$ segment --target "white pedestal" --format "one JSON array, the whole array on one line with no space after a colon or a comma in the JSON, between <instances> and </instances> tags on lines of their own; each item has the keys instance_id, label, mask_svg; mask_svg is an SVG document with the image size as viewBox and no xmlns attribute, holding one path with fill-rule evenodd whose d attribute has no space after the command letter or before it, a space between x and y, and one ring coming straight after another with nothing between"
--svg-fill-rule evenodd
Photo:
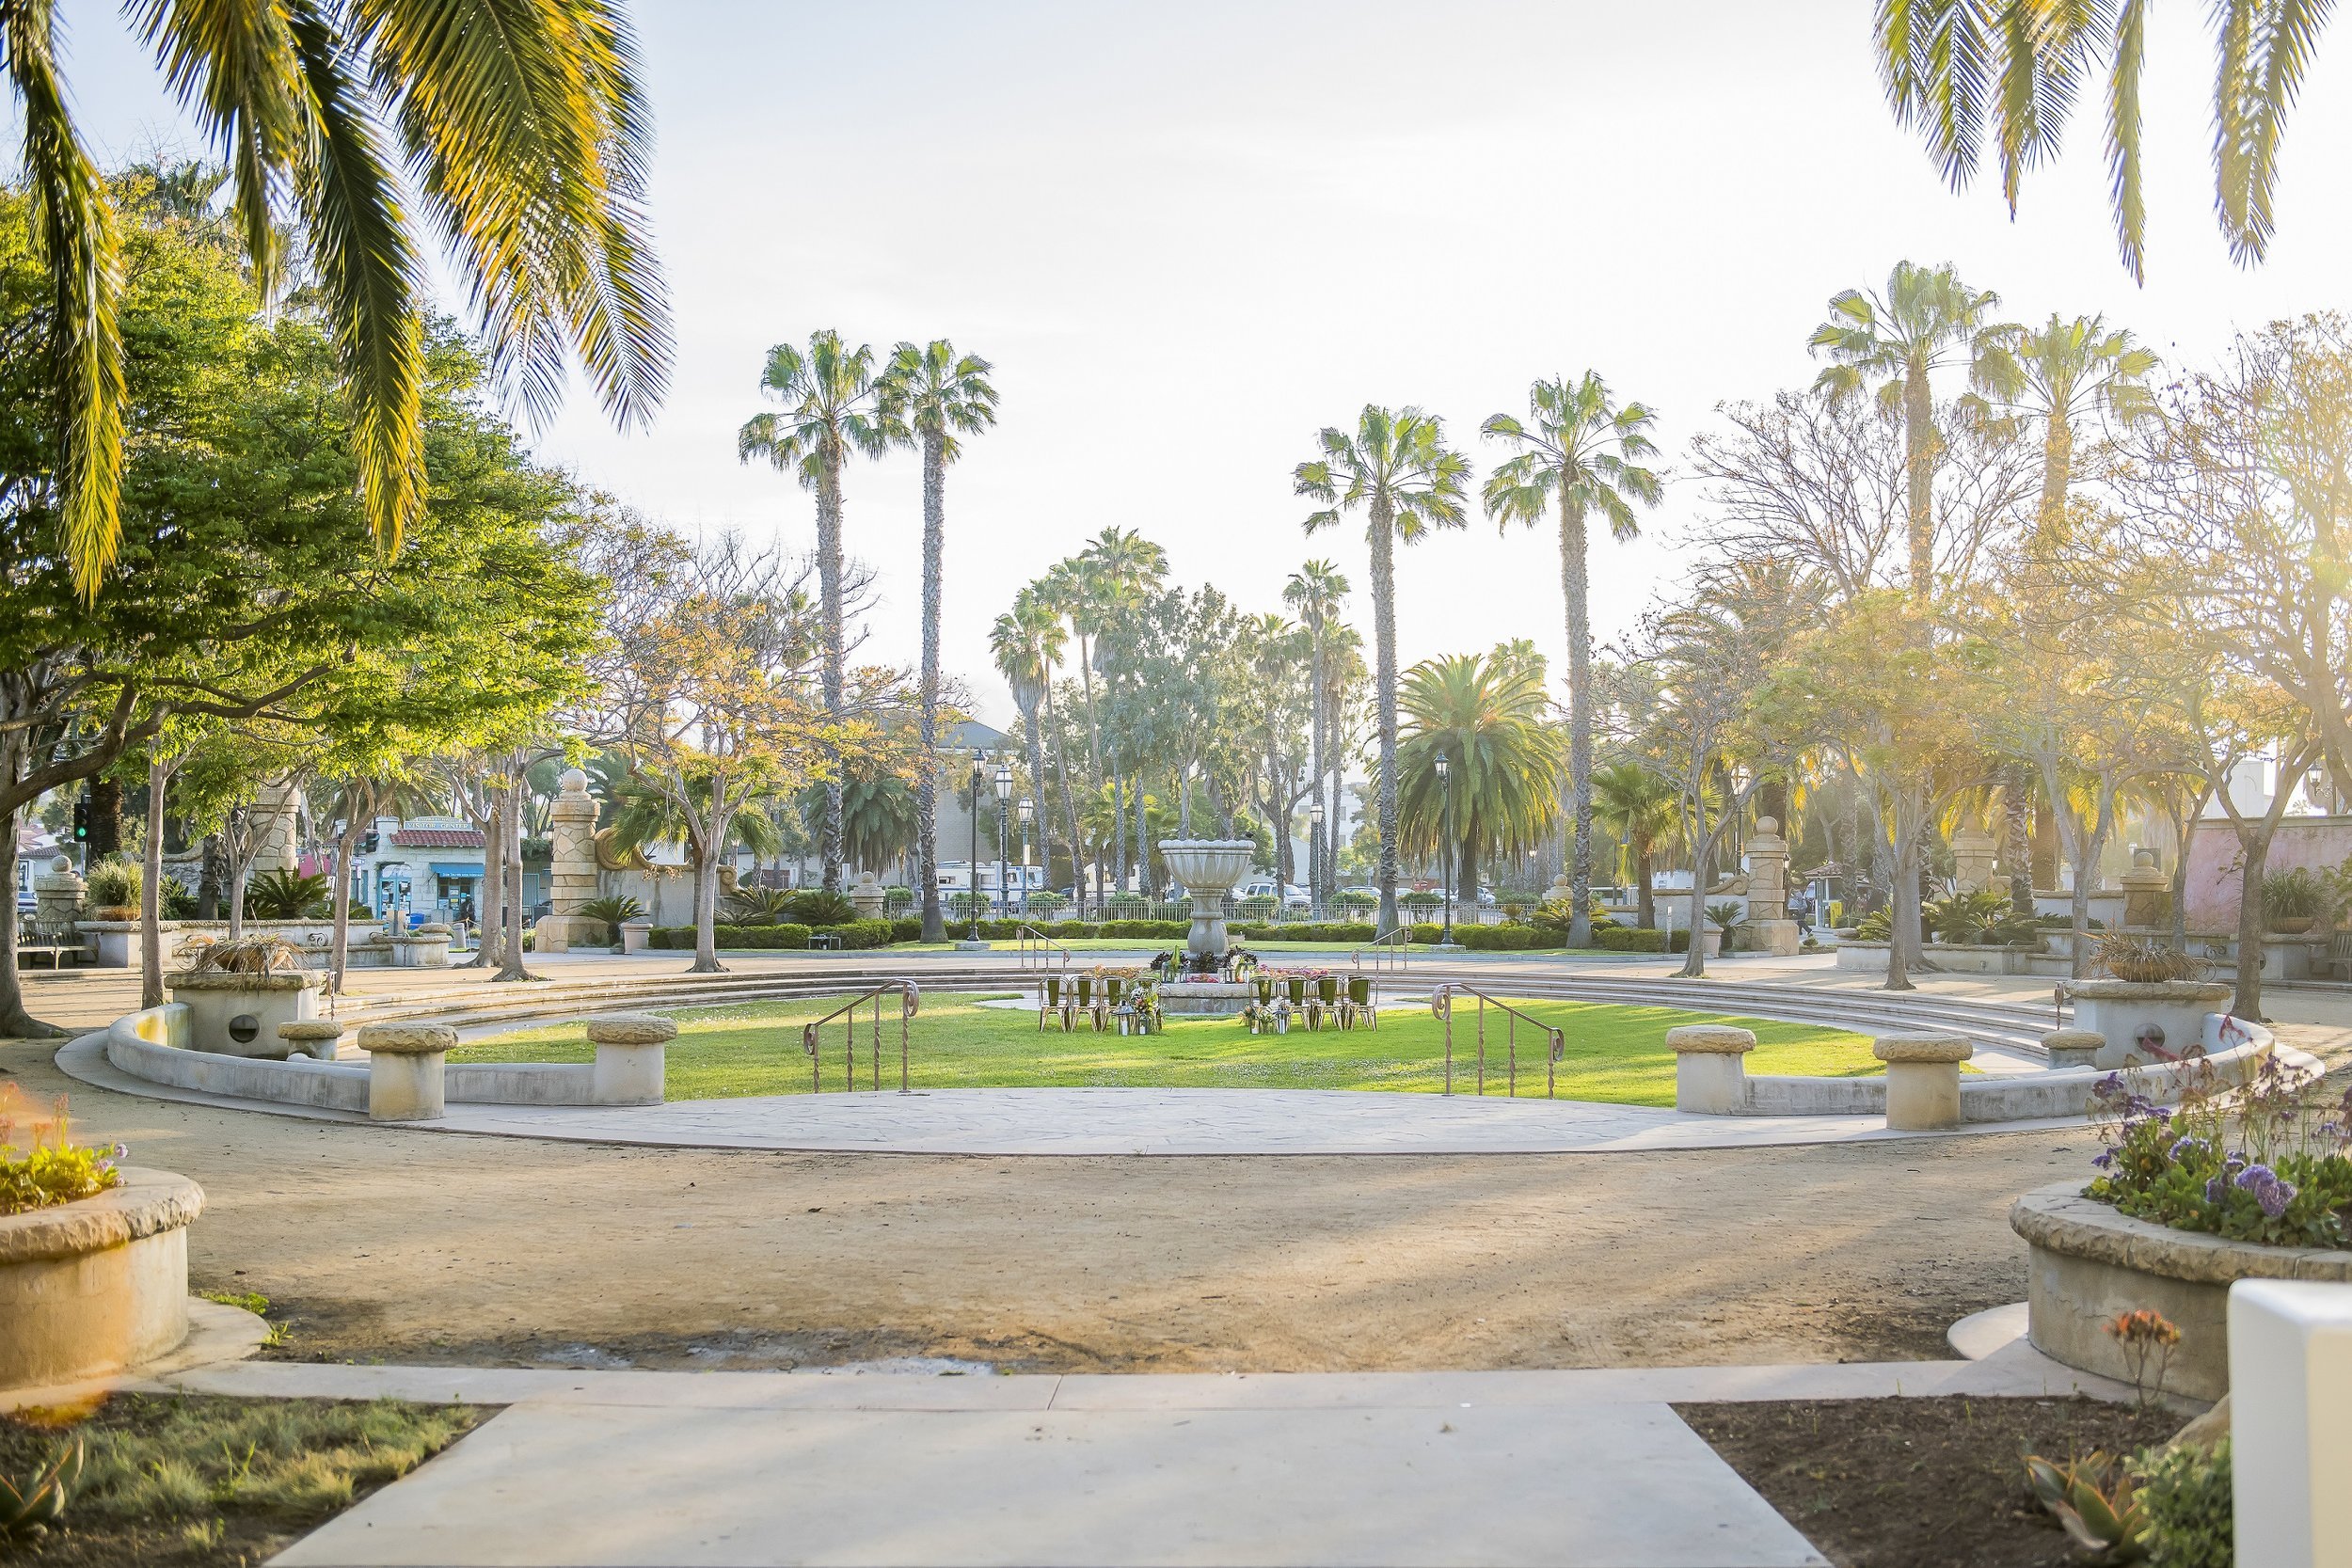
<instances>
[{"instance_id":1,"label":"white pedestal","mask_svg":"<svg viewBox=\"0 0 2352 1568\"><path fill-rule=\"evenodd\" d=\"M2230 1289L2228 1313L2235 1558L2250 1568L2346 1568L2352 1558L2352 1284L2243 1279Z\"/></svg>"}]
</instances>

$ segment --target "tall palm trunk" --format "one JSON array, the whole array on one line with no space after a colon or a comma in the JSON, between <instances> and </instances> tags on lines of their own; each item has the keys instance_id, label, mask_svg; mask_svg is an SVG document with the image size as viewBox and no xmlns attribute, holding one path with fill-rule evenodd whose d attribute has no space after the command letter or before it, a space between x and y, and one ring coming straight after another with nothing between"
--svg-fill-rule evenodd
<instances>
[{"instance_id":1,"label":"tall palm trunk","mask_svg":"<svg viewBox=\"0 0 2352 1568\"><path fill-rule=\"evenodd\" d=\"M2051 412L2046 423L2042 487L2038 521L2044 544L2059 539L2064 529L2066 504L2070 491L2074 439L2070 421L2061 409Z\"/></svg>"},{"instance_id":2,"label":"tall palm trunk","mask_svg":"<svg viewBox=\"0 0 2352 1568\"><path fill-rule=\"evenodd\" d=\"M1082 851L1078 814L1068 773L1066 744L1057 744L1055 751L1056 772L1063 806L1071 863L1074 914L1081 919L1085 916L1085 878L1081 863ZM1053 712L1051 672L1047 673L1043 710L1049 717ZM1050 875L1050 843L1046 858Z\"/></svg>"},{"instance_id":3,"label":"tall palm trunk","mask_svg":"<svg viewBox=\"0 0 2352 1568\"><path fill-rule=\"evenodd\" d=\"M1377 816L1379 841L1377 881L1380 901L1376 931L1395 929L1400 920L1397 902L1399 798L1397 776L1398 701L1395 641L1393 564L1394 523L1393 506L1384 495L1375 495L1371 502L1370 563L1375 624L1375 672L1379 760Z\"/></svg>"},{"instance_id":4,"label":"tall palm trunk","mask_svg":"<svg viewBox=\"0 0 2352 1568\"><path fill-rule=\"evenodd\" d=\"M1906 368L1903 397L1905 421L1909 563L1909 590L1915 605L1925 607L1932 596L1934 578L1932 512L1932 485L1935 440L1931 394L1925 365L1915 361Z\"/></svg>"},{"instance_id":5,"label":"tall palm trunk","mask_svg":"<svg viewBox=\"0 0 2352 1568\"><path fill-rule=\"evenodd\" d=\"M1041 693L1024 706L1024 717L1031 785L1037 793L1033 819L1041 849L1041 877L1050 880L1051 850L1051 818L1046 799L1040 708L1043 699ZM1026 911L1025 889L1023 911Z\"/></svg>"},{"instance_id":6,"label":"tall palm trunk","mask_svg":"<svg viewBox=\"0 0 2352 1568\"><path fill-rule=\"evenodd\" d=\"M1587 546L1584 515L1564 484L1561 500L1561 554L1569 670L1570 740L1569 768L1572 806L1570 870L1571 910L1568 944L1573 949L1592 946L1590 908L1592 831L1590 667Z\"/></svg>"},{"instance_id":7,"label":"tall palm trunk","mask_svg":"<svg viewBox=\"0 0 2352 1568\"><path fill-rule=\"evenodd\" d=\"M924 761L918 790L917 871L921 880L922 940L930 943L945 940L945 927L937 885L936 801L938 761L936 752L940 630L943 599L945 433L934 430L926 432L923 442L924 477L923 598L920 680L920 736ZM1032 753L1036 748L1034 706L1028 714Z\"/></svg>"},{"instance_id":8,"label":"tall palm trunk","mask_svg":"<svg viewBox=\"0 0 2352 1568\"><path fill-rule=\"evenodd\" d=\"M1336 801L1326 800L1327 768L1326 661L1323 620L1318 615L1312 629L1312 690L1311 744L1314 803L1323 807L1326 821L1336 809ZM1329 865L1325 852L1323 828L1311 812L1310 891L1311 907L1317 914L1328 910L1333 889L1328 885Z\"/></svg>"},{"instance_id":9,"label":"tall palm trunk","mask_svg":"<svg viewBox=\"0 0 2352 1568\"><path fill-rule=\"evenodd\" d=\"M1633 868L1638 879L1636 897L1638 927L1646 929L1655 927L1655 902L1652 885L1652 846L1648 839L1637 836L1631 843Z\"/></svg>"},{"instance_id":10,"label":"tall palm trunk","mask_svg":"<svg viewBox=\"0 0 2352 1568\"><path fill-rule=\"evenodd\" d=\"M829 448L820 466L818 499L818 562L823 641L822 687L828 717L835 725L842 721L845 700L843 574L843 500L841 489L841 453ZM830 765L824 789L826 810L821 840L822 887L829 892L840 893L846 857L843 789L838 748L828 746Z\"/></svg>"}]
</instances>

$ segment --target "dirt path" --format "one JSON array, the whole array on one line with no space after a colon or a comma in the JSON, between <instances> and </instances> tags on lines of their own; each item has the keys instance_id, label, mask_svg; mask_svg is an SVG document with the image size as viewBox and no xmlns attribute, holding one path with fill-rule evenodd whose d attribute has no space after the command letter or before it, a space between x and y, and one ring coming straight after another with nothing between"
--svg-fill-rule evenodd
<instances>
[{"instance_id":1,"label":"dirt path","mask_svg":"<svg viewBox=\"0 0 2352 1568\"><path fill-rule=\"evenodd\" d=\"M326 1124L142 1101L69 1084L36 1043L0 1046L0 1065L37 1095L71 1090L81 1132L129 1142L136 1161L191 1174L210 1195L190 1248L197 1286L263 1292L295 1320L286 1354L332 1359L769 1367L931 1354L1051 1370L1298 1370L1793 1361L1940 1356L1953 1319L2023 1295L2024 1250L2002 1218L2018 1192L2086 1169L2088 1133L2010 1135L1874 1145L1645 1155L1288 1159L1017 1159L644 1150Z\"/></svg>"}]
</instances>

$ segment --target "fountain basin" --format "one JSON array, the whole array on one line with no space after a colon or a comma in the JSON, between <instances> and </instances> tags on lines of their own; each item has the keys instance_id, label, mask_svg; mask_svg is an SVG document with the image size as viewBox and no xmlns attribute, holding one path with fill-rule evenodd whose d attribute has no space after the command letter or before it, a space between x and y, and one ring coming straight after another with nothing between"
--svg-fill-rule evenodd
<instances>
[{"instance_id":1,"label":"fountain basin","mask_svg":"<svg viewBox=\"0 0 2352 1568\"><path fill-rule=\"evenodd\" d=\"M1231 947L1224 916L1225 900L1232 888L1248 873L1256 853L1253 840L1161 840L1158 846L1169 873L1184 886L1193 907L1186 948L1195 957L1219 961Z\"/></svg>"}]
</instances>

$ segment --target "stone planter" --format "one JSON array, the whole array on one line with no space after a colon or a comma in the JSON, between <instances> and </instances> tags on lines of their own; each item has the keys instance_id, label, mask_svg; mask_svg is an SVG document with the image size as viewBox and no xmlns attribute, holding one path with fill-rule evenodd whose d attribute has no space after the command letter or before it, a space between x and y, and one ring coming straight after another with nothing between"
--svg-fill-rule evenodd
<instances>
[{"instance_id":1,"label":"stone planter","mask_svg":"<svg viewBox=\"0 0 2352 1568\"><path fill-rule=\"evenodd\" d=\"M2105 979L2075 981L2066 988L2074 1004L2074 1026L2102 1036L2106 1042L2094 1065L2112 1070L2134 1063L2146 1064L2160 1060L2154 1046L2176 1057L2204 1043L2206 1015L2222 1011L2233 988L2220 983L2187 981L2150 983Z\"/></svg>"},{"instance_id":2,"label":"stone planter","mask_svg":"<svg viewBox=\"0 0 2352 1568\"><path fill-rule=\"evenodd\" d=\"M165 976L171 999L189 1007L188 1044L191 1049L222 1054L283 1059L290 1049L278 1034L280 1024L317 1016L316 994L324 983L321 974L307 971L252 974L221 971L185 972Z\"/></svg>"},{"instance_id":3,"label":"stone planter","mask_svg":"<svg viewBox=\"0 0 2352 1568\"><path fill-rule=\"evenodd\" d=\"M2029 1338L2036 1348L2071 1367L2128 1382L2131 1374L2118 1342L2103 1326L2120 1313L2148 1307L2159 1311L2181 1330L2168 1370L2165 1388L2199 1400L2216 1401L2229 1390L2227 1305L2230 1283L2249 1277L2352 1282L2352 1251L2267 1246L2161 1227L2081 1196L2082 1182L2069 1181L2028 1192L2010 1210L2010 1225L2030 1247L2028 1285Z\"/></svg>"},{"instance_id":4,"label":"stone planter","mask_svg":"<svg viewBox=\"0 0 2352 1568\"><path fill-rule=\"evenodd\" d=\"M0 1388L50 1386L111 1375L175 1349L187 1335L186 1227L203 1210L203 1194L194 1181L172 1172L124 1166L119 1185L87 1199L0 1218Z\"/></svg>"},{"instance_id":5,"label":"stone planter","mask_svg":"<svg viewBox=\"0 0 2352 1568\"><path fill-rule=\"evenodd\" d=\"M650 922L642 921L621 922L619 928L622 954L636 954L648 950L651 927Z\"/></svg>"},{"instance_id":6,"label":"stone planter","mask_svg":"<svg viewBox=\"0 0 2352 1568\"><path fill-rule=\"evenodd\" d=\"M426 925L406 935L394 935L389 938L394 967L418 968L448 968L452 934L446 926Z\"/></svg>"}]
</instances>

